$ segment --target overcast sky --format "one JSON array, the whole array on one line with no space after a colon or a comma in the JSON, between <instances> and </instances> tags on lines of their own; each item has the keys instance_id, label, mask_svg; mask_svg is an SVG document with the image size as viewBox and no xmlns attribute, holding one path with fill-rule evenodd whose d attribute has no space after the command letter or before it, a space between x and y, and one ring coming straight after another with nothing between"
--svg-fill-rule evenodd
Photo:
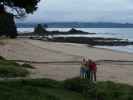
<instances>
[{"instance_id":1,"label":"overcast sky","mask_svg":"<svg viewBox=\"0 0 133 100\"><path fill-rule=\"evenodd\" d=\"M41 1L38 5L39 8L38 9L33 15L28 15L25 19L25 21L36 22L49 22L66 21L73 21L77 22L81 21L86 22L125 22L123 23L128 22L133 23L133 0L41 0Z\"/></svg>"}]
</instances>

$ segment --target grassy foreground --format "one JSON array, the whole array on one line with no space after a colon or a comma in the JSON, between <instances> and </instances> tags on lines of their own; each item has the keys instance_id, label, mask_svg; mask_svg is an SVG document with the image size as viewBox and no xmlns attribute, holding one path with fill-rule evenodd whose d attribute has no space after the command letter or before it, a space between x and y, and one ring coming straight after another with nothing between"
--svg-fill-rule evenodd
<instances>
[{"instance_id":1,"label":"grassy foreground","mask_svg":"<svg viewBox=\"0 0 133 100\"><path fill-rule=\"evenodd\" d=\"M58 81L47 79L32 79L22 80L22 79L0 80L0 100L133 100L133 86L128 86L130 85L116 83L110 82L96 82L94 83L88 80L77 78L72 78L74 79L70 79L63 81ZM0 77L9 77L7 78L14 77L23 77L29 74L29 72L25 69L28 68L35 68L27 64L25 64L21 65L15 62L9 61L5 59L2 57L0 57Z\"/></svg>"},{"instance_id":2,"label":"grassy foreground","mask_svg":"<svg viewBox=\"0 0 133 100\"><path fill-rule=\"evenodd\" d=\"M19 65L18 63L11 61L9 61L0 56L0 77L6 77L10 78L11 77L24 77L28 75L29 73L29 72L25 67L24 69L23 65Z\"/></svg>"},{"instance_id":3,"label":"grassy foreground","mask_svg":"<svg viewBox=\"0 0 133 100\"><path fill-rule=\"evenodd\" d=\"M111 82L101 82L93 83L86 80L84 80L77 78L73 78L75 79L72 79L64 81L58 81L46 79L39 79L21 80L16 80L4 81L0 81L0 99L3 100L133 100L133 87L131 86L126 85L122 84L118 84Z\"/></svg>"},{"instance_id":4,"label":"grassy foreground","mask_svg":"<svg viewBox=\"0 0 133 100\"><path fill-rule=\"evenodd\" d=\"M5 81L1 81L0 84L0 99L3 100L85 100L85 98L79 93L63 89L61 83L62 82L52 81L54 80L42 79L37 79L33 80L19 80Z\"/></svg>"}]
</instances>

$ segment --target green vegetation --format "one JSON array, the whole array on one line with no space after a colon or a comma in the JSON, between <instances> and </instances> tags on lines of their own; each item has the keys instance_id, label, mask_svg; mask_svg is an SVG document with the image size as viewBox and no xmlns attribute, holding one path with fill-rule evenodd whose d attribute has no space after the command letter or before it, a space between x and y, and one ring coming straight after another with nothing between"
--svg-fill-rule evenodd
<instances>
[{"instance_id":1,"label":"green vegetation","mask_svg":"<svg viewBox=\"0 0 133 100\"><path fill-rule=\"evenodd\" d=\"M63 81L58 81L47 79L22 79L17 79L5 80L7 79L0 80L0 96L1 100L133 100L133 86L111 82L110 81L104 82L93 82L86 79L82 79L77 77L78 78L74 78ZM29 72L24 68L32 68L32 66L28 64L25 64L21 65L15 62L6 60L6 59L0 56L0 77L9 77L7 78L14 77L23 77L29 74Z\"/></svg>"},{"instance_id":2,"label":"green vegetation","mask_svg":"<svg viewBox=\"0 0 133 100\"><path fill-rule=\"evenodd\" d=\"M24 16L28 13L32 13L37 9L37 5L40 0L27 0L29 1L25 0L0 0L0 36L6 36L12 38L16 38L17 34L18 36L16 26L14 20L14 15L17 19L18 18L26 17ZM8 10L8 13L7 11L6 7L7 8L11 10Z\"/></svg>"},{"instance_id":3,"label":"green vegetation","mask_svg":"<svg viewBox=\"0 0 133 100\"><path fill-rule=\"evenodd\" d=\"M127 85L114 83L112 82L101 82L93 83L87 80L80 79L78 78L73 78L75 79L71 79L63 81L58 81L47 79L38 79L20 80L12 80L0 81L0 98L3 100L133 100L133 87Z\"/></svg>"},{"instance_id":4,"label":"green vegetation","mask_svg":"<svg viewBox=\"0 0 133 100\"><path fill-rule=\"evenodd\" d=\"M28 0L28 3L27 0L0 0L0 12L1 12L5 11L5 7L7 7L11 9L10 12L13 13L11 12L16 12L17 17L21 17L25 15L25 13L32 13L37 9L37 5L40 0Z\"/></svg>"},{"instance_id":5,"label":"green vegetation","mask_svg":"<svg viewBox=\"0 0 133 100\"><path fill-rule=\"evenodd\" d=\"M1 13L0 16L0 36L4 36L12 38L17 38L15 37L19 34L17 34L16 26L14 20L14 16L12 14L6 13Z\"/></svg>"},{"instance_id":6,"label":"green vegetation","mask_svg":"<svg viewBox=\"0 0 133 100\"><path fill-rule=\"evenodd\" d=\"M97 89L96 94L98 99L101 100L133 100L133 87L128 85L115 83L109 81L107 82L98 82L96 85Z\"/></svg>"},{"instance_id":7,"label":"green vegetation","mask_svg":"<svg viewBox=\"0 0 133 100\"><path fill-rule=\"evenodd\" d=\"M61 87L61 83L56 81L45 79L36 79L34 80L23 80L1 81L0 84L0 96L1 100L85 100L83 96L79 93L74 92L66 90Z\"/></svg>"},{"instance_id":8,"label":"green vegetation","mask_svg":"<svg viewBox=\"0 0 133 100\"><path fill-rule=\"evenodd\" d=\"M24 68L22 68L24 67L15 62L6 60L6 59L0 56L0 77L24 77L29 74L29 71Z\"/></svg>"},{"instance_id":9,"label":"green vegetation","mask_svg":"<svg viewBox=\"0 0 133 100\"><path fill-rule=\"evenodd\" d=\"M83 80L79 78L73 78L75 79L71 79L64 81L64 85L65 89L71 90L82 94L83 95L88 99L93 100L133 100L133 87L128 85L115 83L109 81L105 82L98 82L94 83L89 81L90 80Z\"/></svg>"}]
</instances>

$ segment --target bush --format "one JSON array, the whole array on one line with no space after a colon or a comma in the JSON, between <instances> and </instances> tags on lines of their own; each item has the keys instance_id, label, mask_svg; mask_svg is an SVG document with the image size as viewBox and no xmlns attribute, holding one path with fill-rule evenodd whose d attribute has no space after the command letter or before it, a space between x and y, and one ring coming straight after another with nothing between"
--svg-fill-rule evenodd
<instances>
[{"instance_id":1,"label":"bush","mask_svg":"<svg viewBox=\"0 0 133 100\"><path fill-rule=\"evenodd\" d=\"M92 99L96 97L96 85L92 82L88 80L79 78L73 78L71 79L65 80L64 83L64 88L70 90L81 93L82 94L88 98L91 98Z\"/></svg>"},{"instance_id":2,"label":"bush","mask_svg":"<svg viewBox=\"0 0 133 100\"><path fill-rule=\"evenodd\" d=\"M97 86L97 92L96 90L97 98L99 100L133 100L133 94L132 96L133 92L133 87L131 86L126 85L122 84L115 83L113 82L108 81L106 82L98 82L96 88Z\"/></svg>"},{"instance_id":3,"label":"bush","mask_svg":"<svg viewBox=\"0 0 133 100\"><path fill-rule=\"evenodd\" d=\"M72 79L66 80L64 81L64 85L65 89L66 89L78 92L84 95L87 99L94 100L133 100L133 87L131 86L126 85L122 84L120 84L108 81L106 82L97 82L95 83L91 82L88 80L78 78L74 78Z\"/></svg>"}]
</instances>

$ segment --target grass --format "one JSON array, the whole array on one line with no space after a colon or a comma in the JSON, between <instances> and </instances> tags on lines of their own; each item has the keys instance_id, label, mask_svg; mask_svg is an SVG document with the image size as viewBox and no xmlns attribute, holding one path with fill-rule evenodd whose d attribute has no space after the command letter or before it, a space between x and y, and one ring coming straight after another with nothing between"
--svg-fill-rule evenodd
<instances>
[{"instance_id":1,"label":"grass","mask_svg":"<svg viewBox=\"0 0 133 100\"><path fill-rule=\"evenodd\" d=\"M0 84L0 99L3 100L87 100L79 93L63 89L61 86L61 83L53 80L42 79L38 80L40 79L37 79L33 80L19 80L1 81ZM50 82L50 86L49 84Z\"/></svg>"},{"instance_id":2,"label":"grass","mask_svg":"<svg viewBox=\"0 0 133 100\"><path fill-rule=\"evenodd\" d=\"M128 85L110 82L109 81L105 82L99 82L93 83L87 80L78 79L76 78L64 81L58 81L47 79L37 79L19 80L10 80L0 81L0 96L1 100L133 100L133 87ZM80 89L72 88L73 85L76 85L77 88L81 88ZM77 83L75 83L79 81L81 82ZM88 85L86 84L87 82L88 84Z\"/></svg>"},{"instance_id":3,"label":"grass","mask_svg":"<svg viewBox=\"0 0 133 100\"><path fill-rule=\"evenodd\" d=\"M15 77L24 77L28 75L29 73L29 71L24 68L22 68L24 67L18 64L18 63L6 60L2 57L0 57L0 77L6 77L10 78Z\"/></svg>"}]
</instances>

